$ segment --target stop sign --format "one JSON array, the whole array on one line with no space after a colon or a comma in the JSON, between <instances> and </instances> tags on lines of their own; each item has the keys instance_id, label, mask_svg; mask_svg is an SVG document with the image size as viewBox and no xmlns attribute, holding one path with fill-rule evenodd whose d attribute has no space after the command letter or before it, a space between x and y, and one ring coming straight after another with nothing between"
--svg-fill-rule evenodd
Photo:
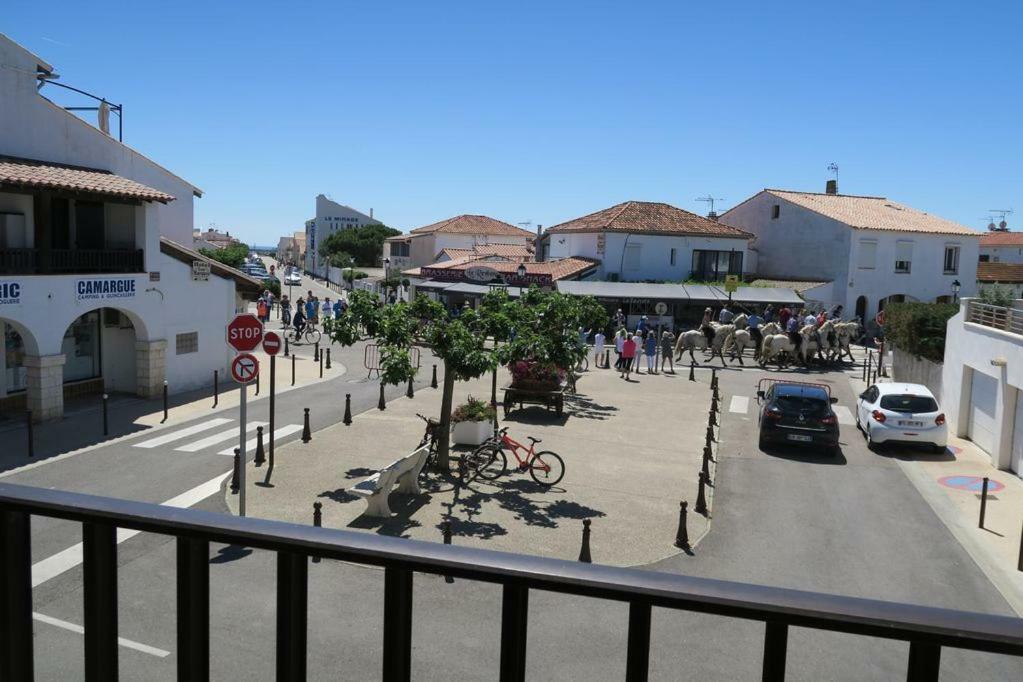
<instances>
[{"instance_id":1,"label":"stop sign","mask_svg":"<svg viewBox=\"0 0 1023 682\"><path fill-rule=\"evenodd\" d=\"M259 344L263 335L263 326L256 316L251 314L239 314L227 326L227 344L237 351L241 352L254 350Z\"/></svg>"}]
</instances>

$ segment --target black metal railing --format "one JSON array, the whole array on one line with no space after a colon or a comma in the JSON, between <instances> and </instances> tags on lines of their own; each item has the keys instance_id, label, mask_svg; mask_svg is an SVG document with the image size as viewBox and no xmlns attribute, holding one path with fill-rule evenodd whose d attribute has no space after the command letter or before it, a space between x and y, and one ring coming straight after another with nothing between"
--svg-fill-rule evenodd
<instances>
[{"instance_id":1,"label":"black metal railing","mask_svg":"<svg viewBox=\"0 0 1023 682\"><path fill-rule=\"evenodd\" d=\"M144 251L140 249L67 249L45 250L20 248L22 249L0 249L0 274L66 274L139 273L144 271Z\"/></svg>"},{"instance_id":2,"label":"black metal railing","mask_svg":"<svg viewBox=\"0 0 1023 682\"><path fill-rule=\"evenodd\" d=\"M177 538L177 645L178 679L197 682L209 679L209 551L211 542L234 544L277 552L277 680L304 680L306 675L308 557L313 556L384 567L382 679L407 681L411 676L413 573L418 572L502 584L503 590L501 621L500 680L524 680L525 674L529 591L543 590L630 603L625 676L629 680L647 680L652 606L765 622L763 680L784 680L789 627L794 626L909 642L907 680L937 680L942 646L1023 656L1023 626L1020 619L638 570L535 557L263 520L45 489L0 483L0 679L13 682L33 679L33 644L30 516L39 515L83 523L84 642L85 680L117 680L117 527L173 536Z\"/></svg>"}]
</instances>

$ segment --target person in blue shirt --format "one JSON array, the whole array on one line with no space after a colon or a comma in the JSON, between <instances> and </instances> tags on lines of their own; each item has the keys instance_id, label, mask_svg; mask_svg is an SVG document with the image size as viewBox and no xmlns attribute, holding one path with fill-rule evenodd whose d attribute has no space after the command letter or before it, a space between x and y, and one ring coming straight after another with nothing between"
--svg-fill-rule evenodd
<instances>
[{"instance_id":1,"label":"person in blue shirt","mask_svg":"<svg viewBox=\"0 0 1023 682\"><path fill-rule=\"evenodd\" d=\"M657 367L656 359L658 350L657 336L655 330L649 330L644 341L644 353L646 357L646 361L648 370L648 374L656 373Z\"/></svg>"},{"instance_id":2,"label":"person in blue shirt","mask_svg":"<svg viewBox=\"0 0 1023 682\"><path fill-rule=\"evenodd\" d=\"M318 315L318 311L316 301L310 297L305 304L305 316L307 320L311 320L315 322Z\"/></svg>"},{"instance_id":3,"label":"person in blue shirt","mask_svg":"<svg viewBox=\"0 0 1023 682\"><path fill-rule=\"evenodd\" d=\"M764 310L763 319L765 323L773 322L774 318L774 310L772 305L768 305Z\"/></svg>"},{"instance_id":4,"label":"person in blue shirt","mask_svg":"<svg viewBox=\"0 0 1023 682\"><path fill-rule=\"evenodd\" d=\"M333 305L333 313L335 320L341 317L343 310L342 302L341 299L337 299Z\"/></svg>"},{"instance_id":5,"label":"person in blue shirt","mask_svg":"<svg viewBox=\"0 0 1023 682\"><path fill-rule=\"evenodd\" d=\"M760 328L764 321L757 313L755 309L749 316L747 322L751 337L755 344L755 349L759 350L761 348L763 337Z\"/></svg>"}]
</instances>

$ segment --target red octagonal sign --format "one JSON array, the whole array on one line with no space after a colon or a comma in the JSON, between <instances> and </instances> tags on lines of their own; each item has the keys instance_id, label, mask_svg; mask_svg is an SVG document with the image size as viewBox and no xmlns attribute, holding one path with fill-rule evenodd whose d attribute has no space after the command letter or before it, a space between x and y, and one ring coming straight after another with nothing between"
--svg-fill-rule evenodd
<instances>
[{"instance_id":1,"label":"red octagonal sign","mask_svg":"<svg viewBox=\"0 0 1023 682\"><path fill-rule=\"evenodd\" d=\"M251 314L239 314L227 326L227 344L237 351L241 352L254 350L259 345L263 335L263 326L256 316Z\"/></svg>"}]
</instances>

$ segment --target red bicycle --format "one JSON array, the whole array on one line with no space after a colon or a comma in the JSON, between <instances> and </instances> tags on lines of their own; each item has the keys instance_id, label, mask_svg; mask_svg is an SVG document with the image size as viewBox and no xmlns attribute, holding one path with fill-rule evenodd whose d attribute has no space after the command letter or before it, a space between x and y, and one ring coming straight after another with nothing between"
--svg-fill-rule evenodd
<instances>
[{"instance_id":1,"label":"red bicycle","mask_svg":"<svg viewBox=\"0 0 1023 682\"><path fill-rule=\"evenodd\" d=\"M533 480L542 486L549 487L555 485L563 478L565 470L563 459L557 454L551 451L535 451L536 444L541 443L540 439L529 437L530 443L528 448L507 435L507 426L496 435L489 438L474 451L467 460L475 467L475 475L488 480L493 480L507 472L508 462L505 449L509 449L517 460L516 468L520 471L528 471Z\"/></svg>"}]
</instances>

